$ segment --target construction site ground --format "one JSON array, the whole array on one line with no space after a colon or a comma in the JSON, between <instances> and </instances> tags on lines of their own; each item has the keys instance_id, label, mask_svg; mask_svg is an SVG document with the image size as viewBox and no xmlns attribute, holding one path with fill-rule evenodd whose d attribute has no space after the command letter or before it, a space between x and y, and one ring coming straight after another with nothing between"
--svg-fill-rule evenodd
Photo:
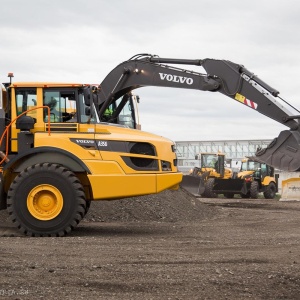
<instances>
[{"instance_id":1,"label":"construction site ground","mask_svg":"<svg viewBox=\"0 0 300 300\"><path fill-rule=\"evenodd\" d=\"M0 299L178 299L300 299L300 202L285 202L277 200L235 198L231 199L220 198L216 199L197 198L181 189L178 191L166 191L159 194L115 201L104 201L93 203L86 217L69 236L61 238L36 238L22 236L12 225L5 210L0 212Z\"/></svg>"}]
</instances>

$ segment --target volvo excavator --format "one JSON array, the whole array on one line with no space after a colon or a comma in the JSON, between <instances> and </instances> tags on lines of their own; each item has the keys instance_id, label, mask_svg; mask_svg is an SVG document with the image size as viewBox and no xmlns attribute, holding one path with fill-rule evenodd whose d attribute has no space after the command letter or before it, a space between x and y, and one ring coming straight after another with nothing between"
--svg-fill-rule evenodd
<instances>
[{"instance_id":1,"label":"volvo excavator","mask_svg":"<svg viewBox=\"0 0 300 300\"><path fill-rule=\"evenodd\" d=\"M278 169L293 172L300 170L300 156L299 152L300 144L300 129L299 125L300 111L279 96L279 91L267 84L252 72L247 69L242 65L227 60L209 59L183 59L161 58L155 55L145 54L139 54L120 64L111 71L100 85L100 90L97 98L99 109L100 118L102 118L106 109L119 98L125 95L129 95L131 91L137 88L148 86L153 86L192 89L204 91L219 92L241 104L245 105L250 108L290 128L281 132L266 148L257 150L256 154L256 159ZM205 74L175 67L172 65L188 65L201 66L206 72ZM117 117L118 113L117 111L111 120L112 121Z\"/></svg>"},{"instance_id":2,"label":"volvo excavator","mask_svg":"<svg viewBox=\"0 0 300 300\"><path fill-rule=\"evenodd\" d=\"M300 170L299 140L299 111L292 107L288 108L284 107L278 102L279 92L267 84L243 66L226 60L206 59L184 59L162 58L155 55L139 54L117 65L104 79L99 85L75 83L23 82L11 82L3 84L0 99L0 169L1 173L0 192L0 208L7 208L11 220L20 231L29 236L64 236L73 230L85 216L92 200L112 200L128 197L157 193L167 189L177 189L182 179L182 173L178 171L175 147L175 143L163 137L141 131L136 110L137 97L132 94L133 90L147 86L153 86L190 89L211 92L219 92L239 103L245 105L290 128L282 132L267 148L259 150L256 154L257 159L282 170L293 171ZM205 74L176 67L173 65L194 65L205 69ZM294 109L298 113L290 113Z\"/></svg>"}]
</instances>

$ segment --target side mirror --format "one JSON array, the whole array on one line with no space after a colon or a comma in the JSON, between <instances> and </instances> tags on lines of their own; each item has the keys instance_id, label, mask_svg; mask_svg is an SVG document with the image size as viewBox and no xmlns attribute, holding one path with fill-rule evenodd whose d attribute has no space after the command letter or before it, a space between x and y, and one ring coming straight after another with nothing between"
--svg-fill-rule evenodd
<instances>
[{"instance_id":1,"label":"side mirror","mask_svg":"<svg viewBox=\"0 0 300 300\"><path fill-rule=\"evenodd\" d=\"M85 87L83 90L84 100L86 106L90 106L91 100L91 91L89 87Z\"/></svg>"},{"instance_id":2,"label":"side mirror","mask_svg":"<svg viewBox=\"0 0 300 300\"><path fill-rule=\"evenodd\" d=\"M90 107L85 107L85 114L86 116L90 116L91 111Z\"/></svg>"}]
</instances>

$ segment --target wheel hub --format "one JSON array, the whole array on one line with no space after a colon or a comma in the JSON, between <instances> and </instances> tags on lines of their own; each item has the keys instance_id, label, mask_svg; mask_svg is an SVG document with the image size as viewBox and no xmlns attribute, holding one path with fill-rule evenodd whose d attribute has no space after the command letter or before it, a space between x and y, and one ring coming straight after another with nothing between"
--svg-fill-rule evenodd
<instances>
[{"instance_id":1,"label":"wheel hub","mask_svg":"<svg viewBox=\"0 0 300 300\"><path fill-rule=\"evenodd\" d=\"M27 207L30 214L37 219L41 220L46 221L53 219L58 216L61 211L63 207L63 197L60 191L55 187L51 185L47 184L43 184L33 188L28 195L27 200Z\"/></svg>"}]
</instances>

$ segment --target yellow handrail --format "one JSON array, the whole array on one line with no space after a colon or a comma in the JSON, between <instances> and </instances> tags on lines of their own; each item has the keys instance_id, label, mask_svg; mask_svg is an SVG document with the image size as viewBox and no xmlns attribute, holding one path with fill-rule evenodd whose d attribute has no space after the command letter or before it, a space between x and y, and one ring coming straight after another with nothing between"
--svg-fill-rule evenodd
<instances>
[{"instance_id":1,"label":"yellow handrail","mask_svg":"<svg viewBox=\"0 0 300 300\"><path fill-rule=\"evenodd\" d=\"M8 137L9 136L5 134L7 133L8 130L16 120L28 112L39 109L40 108L47 108L48 112L48 134L50 137L50 108L47 106L39 106L25 111L19 115L14 119L10 122L8 126L6 126L6 128L3 133L0 140L0 147L2 144L2 142L5 136L6 135L6 151L5 155L1 161L0 162L0 167L2 164L6 159L8 155L8 145L9 141Z\"/></svg>"}]
</instances>

